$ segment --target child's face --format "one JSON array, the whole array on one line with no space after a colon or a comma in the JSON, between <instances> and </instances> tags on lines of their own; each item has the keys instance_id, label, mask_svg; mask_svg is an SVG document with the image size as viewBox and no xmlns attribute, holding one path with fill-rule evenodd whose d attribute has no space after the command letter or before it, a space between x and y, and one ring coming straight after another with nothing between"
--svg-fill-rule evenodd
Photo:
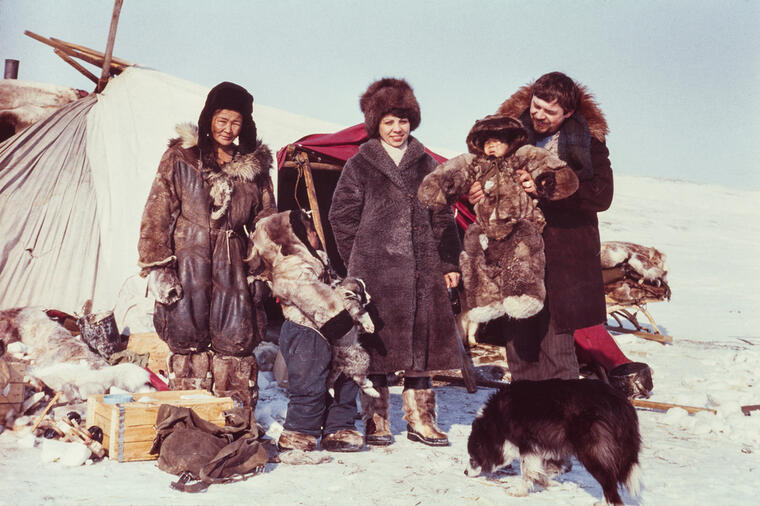
<instances>
[{"instance_id":1,"label":"child's face","mask_svg":"<svg viewBox=\"0 0 760 506\"><path fill-rule=\"evenodd\" d=\"M494 138L489 138L484 142L483 149L486 155L496 157L503 157L507 152L509 148L509 144L501 140Z\"/></svg>"}]
</instances>

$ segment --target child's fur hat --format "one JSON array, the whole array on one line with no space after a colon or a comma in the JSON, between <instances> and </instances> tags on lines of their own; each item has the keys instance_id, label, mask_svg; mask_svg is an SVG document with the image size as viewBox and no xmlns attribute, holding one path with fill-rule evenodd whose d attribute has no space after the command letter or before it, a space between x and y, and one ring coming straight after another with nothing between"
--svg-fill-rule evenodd
<instances>
[{"instance_id":1,"label":"child's fur hat","mask_svg":"<svg viewBox=\"0 0 760 506\"><path fill-rule=\"evenodd\" d=\"M378 129L381 119L387 114L392 113L408 119L412 130L416 129L421 122L420 108L410 85L404 79L388 78L383 78L371 84L360 98L360 108L365 117L365 127L370 138L378 137L379 133Z\"/></svg>"},{"instance_id":2,"label":"child's fur hat","mask_svg":"<svg viewBox=\"0 0 760 506\"><path fill-rule=\"evenodd\" d=\"M469 152L476 155L484 155L483 149L485 141L491 138L496 138L510 145L507 156L511 154L527 142L527 133L521 122L513 117L501 114L493 114L485 117L475 122L468 135L466 141Z\"/></svg>"}]
</instances>

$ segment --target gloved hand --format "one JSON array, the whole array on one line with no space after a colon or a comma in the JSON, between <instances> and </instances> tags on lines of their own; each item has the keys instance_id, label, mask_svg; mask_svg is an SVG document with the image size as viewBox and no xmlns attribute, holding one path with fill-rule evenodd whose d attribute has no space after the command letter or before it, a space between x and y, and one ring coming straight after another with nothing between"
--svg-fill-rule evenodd
<instances>
[{"instance_id":1,"label":"gloved hand","mask_svg":"<svg viewBox=\"0 0 760 506\"><path fill-rule=\"evenodd\" d=\"M159 302L166 305L172 305L183 297L183 290L175 270L171 268L163 267L152 269L148 277L148 289L151 295Z\"/></svg>"}]
</instances>

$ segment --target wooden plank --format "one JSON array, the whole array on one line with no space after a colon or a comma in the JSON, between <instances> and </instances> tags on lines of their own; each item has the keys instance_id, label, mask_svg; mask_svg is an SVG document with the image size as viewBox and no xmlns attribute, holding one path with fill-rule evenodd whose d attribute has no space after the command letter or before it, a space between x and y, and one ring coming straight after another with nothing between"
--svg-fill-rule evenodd
<instances>
[{"instance_id":1,"label":"wooden plank","mask_svg":"<svg viewBox=\"0 0 760 506\"><path fill-rule=\"evenodd\" d=\"M122 8L123 0L115 0L106 48L105 53L105 57L103 63L101 76L96 91L99 92L103 91L110 77L110 69L111 65L113 48L121 9Z\"/></svg>"},{"instance_id":2,"label":"wooden plank","mask_svg":"<svg viewBox=\"0 0 760 506\"><path fill-rule=\"evenodd\" d=\"M326 249L326 241L316 194L313 177L308 156L305 152L301 151L296 153L296 159L299 164L299 170L303 171L307 194L312 215L312 220L314 224L322 246Z\"/></svg>"},{"instance_id":3,"label":"wooden plank","mask_svg":"<svg viewBox=\"0 0 760 506\"><path fill-rule=\"evenodd\" d=\"M605 328L612 332L618 333L631 334L641 338L661 343L662 344L672 344L673 338L670 336L662 334L657 334L641 330L634 330L605 324Z\"/></svg>"},{"instance_id":4,"label":"wooden plank","mask_svg":"<svg viewBox=\"0 0 760 506\"><path fill-rule=\"evenodd\" d=\"M98 82L98 78L81 65L60 50L55 48L53 52L73 67L83 75L92 81L97 84Z\"/></svg>"},{"instance_id":5,"label":"wooden plank","mask_svg":"<svg viewBox=\"0 0 760 506\"><path fill-rule=\"evenodd\" d=\"M68 47L72 49L89 55L96 58L103 59L105 55L101 52L88 47L65 41L54 37L50 37L50 40ZM111 61L111 67L120 67L124 68L135 65L135 64L126 60L112 56Z\"/></svg>"},{"instance_id":6,"label":"wooden plank","mask_svg":"<svg viewBox=\"0 0 760 506\"><path fill-rule=\"evenodd\" d=\"M130 335L126 349L139 354L149 354L148 368L157 373L167 370L166 359L170 352L168 345L161 339L156 332L148 332L144 333L134 333Z\"/></svg>"},{"instance_id":7,"label":"wooden plank","mask_svg":"<svg viewBox=\"0 0 760 506\"><path fill-rule=\"evenodd\" d=\"M717 414L716 410L708 408L689 406L677 404L651 401L640 399L632 399L631 402L635 407L665 411L674 408L680 408L686 410L689 414L693 414L704 411L714 413L712 414Z\"/></svg>"},{"instance_id":8,"label":"wooden plank","mask_svg":"<svg viewBox=\"0 0 760 506\"><path fill-rule=\"evenodd\" d=\"M310 162L311 169L320 170L327 170L340 172L342 170L342 166L338 165L321 162ZM298 169L298 163L293 161L288 160L282 164L282 167L287 168L291 168Z\"/></svg>"}]
</instances>

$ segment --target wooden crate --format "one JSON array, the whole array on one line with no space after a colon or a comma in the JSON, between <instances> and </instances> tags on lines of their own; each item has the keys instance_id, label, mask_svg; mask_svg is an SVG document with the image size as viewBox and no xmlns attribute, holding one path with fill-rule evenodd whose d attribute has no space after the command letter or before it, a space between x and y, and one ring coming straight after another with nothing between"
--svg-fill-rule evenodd
<instances>
[{"instance_id":1,"label":"wooden crate","mask_svg":"<svg viewBox=\"0 0 760 506\"><path fill-rule=\"evenodd\" d=\"M147 332L145 333L134 333L130 335L126 349L139 354L149 353L149 359L148 368L154 372L159 373L167 370L166 359L170 351L167 344L154 332Z\"/></svg>"},{"instance_id":2,"label":"wooden crate","mask_svg":"<svg viewBox=\"0 0 760 506\"><path fill-rule=\"evenodd\" d=\"M5 357L0 359L0 375L5 381L6 377L8 382L4 385L0 385L0 425L10 411L14 411L18 416L24 399L24 386L23 380L25 373L26 365L21 362L6 360Z\"/></svg>"},{"instance_id":3,"label":"wooden crate","mask_svg":"<svg viewBox=\"0 0 760 506\"><path fill-rule=\"evenodd\" d=\"M109 458L122 462L157 459L157 455L150 455L149 452L156 434L155 429L156 418L161 404L167 404L192 408L199 416L219 426L224 426L225 422L223 411L234 407L234 401L229 397L216 397L204 390L186 390L182 391L167 391L132 394L133 402L110 404L104 401L104 395L88 396L86 422L88 427L95 425L103 430L103 446L108 452Z\"/></svg>"}]
</instances>

